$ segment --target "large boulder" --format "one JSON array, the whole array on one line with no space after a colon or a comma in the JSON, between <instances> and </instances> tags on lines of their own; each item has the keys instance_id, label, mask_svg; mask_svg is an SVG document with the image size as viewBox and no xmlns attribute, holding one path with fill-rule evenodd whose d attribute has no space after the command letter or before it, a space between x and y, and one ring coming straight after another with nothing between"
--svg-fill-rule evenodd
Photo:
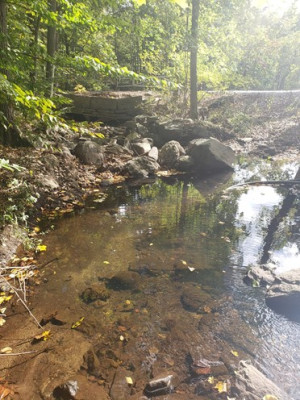
<instances>
[{"instance_id":1,"label":"large boulder","mask_svg":"<svg viewBox=\"0 0 300 400\"><path fill-rule=\"evenodd\" d=\"M235 374L236 379L234 389L234 396L238 399L257 400L261 400L267 395L271 395L280 400L288 400L289 398L286 393L285 393L277 386L264 375L248 361L241 361L238 369Z\"/></svg>"},{"instance_id":2,"label":"large boulder","mask_svg":"<svg viewBox=\"0 0 300 400\"><path fill-rule=\"evenodd\" d=\"M93 164L99 167L103 165L104 163L104 154L103 149L101 146L94 142L89 140L85 140L83 141L79 141L79 142L76 146L73 151L73 153L82 163L87 164Z\"/></svg>"},{"instance_id":3,"label":"large boulder","mask_svg":"<svg viewBox=\"0 0 300 400\"><path fill-rule=\"evenodd\" d=\"M137 139L132 142L131 143L131 148L136 155L143 155L149 153L151 149L153 141L151 140L153 139L144 138L142 139Z\"/></svg>"},{"instance_id":4,"label":"large boulder","mask_svg":"<svg viewBox=\"0 0 300 400\"><path fill-rule=\"evenodd\" d=\"M175 168L176 165L180 157L181 156L185 154L185 152L183 148L180 144L180 143L174 140L167 142L160 150L159 153L159 163L163 166L169 168Z\"/></svg>"},{"instance_id":5,"label":"large boulder","mask_svg":"<svg viewBox=\"0 0 300 400\"><path fill-rule=\"evenodd\" d=\"M228 169L232 169L235 161L235 153L230 147L223 144L216 139L212 138L207 139L196 139L190 142L189 147L187 152L192 158L194 162L195 166L195 171L201 173L212 173Z\"/></svg>"},{"instance_id":6,"label":"large boulder","mask_svg":"<svg viewBox=\"0 0 300 400\"><path fill-rule=\"evenodd\" d=\"M272 285L268 291L266 295L266 303L271 309L280 314L281 314L294 321L300 322L300 306L299 308L300 300L300 269L296 269L298 270L293 270L280 275L279 277L281 281Z\"/></svg>"},{"instance_id":7,"label":"large boulder","mask_svg":"<svg viewBox=\"0 0 300 400\"><path fill-rule=\"evenodd\" d=\"M124 172L128 173L132 178L145 178L149 176L154 174L159 168L159 164L152 158L147 156L141 156L127 162L124 167Z\"/></svg>"}]
</instances>

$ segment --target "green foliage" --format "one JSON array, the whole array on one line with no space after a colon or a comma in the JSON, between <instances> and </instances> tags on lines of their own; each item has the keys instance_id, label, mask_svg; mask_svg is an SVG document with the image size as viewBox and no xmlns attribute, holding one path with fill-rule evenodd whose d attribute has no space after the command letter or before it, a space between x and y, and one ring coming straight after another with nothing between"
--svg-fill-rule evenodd
<instances>
[{"instance_id":1,"label":"green foliage","mask_svg":"<svg viewBox=\"0 0 300 400\"><path fill-rule=\"evenodd\" d=\"M20 171L24 169L24 168L15 163L11 164L10 165L10 161L2 158L0 158L0 170L3 169L5 169L11 172L16 171Z\"/></svg>"}]
</instances>

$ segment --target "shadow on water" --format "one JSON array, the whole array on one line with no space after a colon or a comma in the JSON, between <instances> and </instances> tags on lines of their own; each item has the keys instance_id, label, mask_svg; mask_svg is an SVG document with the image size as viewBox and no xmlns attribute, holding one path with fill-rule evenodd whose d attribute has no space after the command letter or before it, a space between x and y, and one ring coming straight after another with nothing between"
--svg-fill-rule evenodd
<instances>
[{"instance_id":1,"label":"shadow on water","mask_svg":"<svg viewBox=\"0 0 300 400\"><path fill-rule=\"evenodd\" d=\"M300 338L300 325L274 313L266 307L263 291L242 284L246 267L260 260L267 252L279 270L292 261L294 266L299 266L299 204L297 198L273 230L268 246L265 241L271 223L278 210L282 209L288 192L284 189L267 186L245 187L225 193L223 189L244 179L291 178L295 170L295 165L275 167L266 164L238 167L234 174L201 181L159 180L137 187L126 185L109 189L109 197L100 205L89 201L96 208L70 219L59 221L55 230L44 239L50 255L59 259L54 276L49 274L46 293L40 293L38 301L58 304L62 314L70 311L75 315L85 312L92 328L82 331L90 339L100 334L102 339L97 342L96 353L101 355L106 370L101 373L108 382L112 379L114 367L107 367L106 359L121 360L124 367L130 368L135 379L143 388L150 376L171 369L181 378L183 392L201 393L198 376L194 379L186 360L202 357L211 360L222 360L230 373L230 366L237 366L238 360L249 358L295 400L300 392L300 356L297 350ZM97 286L98 295L85 289ZM120 353L120 328L123 336L122 350ZM84 293L92 297L83 304Z\"/></svg>"}]
</instances>

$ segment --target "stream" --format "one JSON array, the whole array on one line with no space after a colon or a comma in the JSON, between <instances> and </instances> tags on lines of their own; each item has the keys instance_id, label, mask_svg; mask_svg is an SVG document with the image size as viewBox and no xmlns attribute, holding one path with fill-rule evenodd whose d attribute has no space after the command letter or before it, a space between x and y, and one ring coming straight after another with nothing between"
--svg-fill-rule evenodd
<instances>
[{"instance_id":1,"label":"stream","mask_svg":"<svg viewBox=\"0 0 300 400\"><path fill-rule=\"evenodd\" d=\"M48 265L43 272L44 289L37 293L37 304L46 304L50 312L55 310L62 319L69 317L72 322L85 318L78 330L93 343L101 365L99 375L104 382L111 382L117 365L121 365L128 370L138 389L143 390L149 378L171 370L178 376L180 392L205 396L205 389L200 377L191 372L191 362L197 357L213 360L222 360L227 368L224 375L237 367L239 360L248 359L269 378L288 393L291 399L299 400L300 386L300 325L276 314L265 305L264 289L245 285L243 278L249 265L259 262L270 222L289 190L281 186L247 186L229 190L225 188L247 180L292 179L297 165L281 163L275 166L269 162L251 163L244 160L233 173L204 180L191 180L187 182L176 178L160 178L140 185L128 184L108 188L108 197L96 196L89 200L89 207L77 215L53 222L53 229L42 239L48 251L40 257L42 263L57 257L57 262ZM274 263L278 271L300 267L299 240L299 208L297 201L274 235L269 261ZM88 288L96 288L96 295Z\"/></svg>"}]
</instances>

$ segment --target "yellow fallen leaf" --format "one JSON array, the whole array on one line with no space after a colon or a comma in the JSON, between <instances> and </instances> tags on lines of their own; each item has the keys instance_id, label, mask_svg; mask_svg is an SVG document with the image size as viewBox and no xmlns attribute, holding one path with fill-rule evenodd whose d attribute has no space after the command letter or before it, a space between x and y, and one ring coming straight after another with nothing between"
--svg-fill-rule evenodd
<instances>
[{"instance_id":1,"label":"yellow fallen leaf","mask_svg":"<svg viewBox=\"0 0 300 400\"><path fill-rule=\"evenodd\" d=\"M222 381L218 381L214 387L214 388L218 390L219 393L227 392L227 383Z\"/></svg>"},{"instance_id":2,"label":"yellow fallen leaf","mask_svg":"<svg viewBox=\"0 0 300 400\"><path fill-rule=\"evenodd\" d=\"M40 232L40 228L37 226L35 227L34 228L34 232L39 233Z\"/></svg>"},{"instance_id":3,"label":"yellow fallen leaf","mask_svg":"<svg viewBox=\"0 0 300 400\"><path fill-rule=\"evenodd\" d=\"M127 377L125 378L128 385L133 385L133 381L131 377Z\"/></svg>"},{"instance_id":4,"label":"yellow fallen leaf","mask_svg":"<svg viewBox=\"0 0 300 400\"><path fill-rule=\"evenodd\" d=\"M208 378L208 382L211 384L215 383L214 382L214 378L215 377L211 376Z\"/></svg>"},{"instance_id":5,"label":"yellow fallen leaf","mask_svg":"<svg viewBox=\"0 0 300 400\"><path fill-rule=\"evenodd\" d=\"M264 396L263 399L264 400L278 400L278 398L277 397L273 395L268 394Z\"/></svg>"},{"instance_id":6,"label":"yellow fallen leaf","mask_svg":"<svg viewBox=\"0 0 300 400\"><path fill-rule=\"evenodd\" d=\"M6 348L2 348L0 351L1 354L8 354L12 352L12 348L10 347L4 347Z\"/></svg>"},{"instance_id":7,"label":"yellow fallen leaf","mask_svg":"<svg viewBox=\"0 0 300 400\"><path fill-rule=\"evenodd\" d=\"M47 246L45 245L39 245L36 247L36 251L41 252L46 251L47 250Z\"/></svg>"},{"instance_id":8,"label":"yellow fallen leaf","mask_svg":"<svg viewBox=\"0 0 300 400\"><path fill-rule=\"evenodd\" d=\"M8 296L4 296L6 295L0 297L0 304L1 304L10 300L13 296L12 295Z\"/></svg>"},{"instance_id":9,"label":"yellow fallen leaf","mask_svg":"<svg viewBox=\"0 0 300 400\"><path fill-rule=\"evenodd\" d=\"M72 324L71 328L74 329L80 326L82 323L85 317L81 317L79 320Z\"/></svg>"},{"instance_id":10,"label":"yellow fallen leaf","mask_svg":"<svg viewBox=\"0 0 300 400\"><path fill-rule=\"evenodd\" d=\"M239 357L239 355L237 351L231 350L231 352L235 357Z\"/></svg>"},{"instance_id":11,"label":"yellow fallen leaf","mask_svg":"<svg viewBox=\"0 0 300 400\"><path fill-rule=\"evenodd\" d=\"M106 265L110 264L109 261L105 261L107 260L103 261L103 264L108 264Z\"/></svg>"},{"instance_id":12,"label":"yellow fallen leaf","mask_svg":"<svg viewBox=\"0 0 300 400\"><path fill-rule=\"evenodd\" d=\"M181 261L183 265L187 265L187 262L183 260L181 260Z\"/></svg>"},{"instance_id":13,"label":"yellow fallen leaf","mask_svg":"<svg viewBox=\"0 0 300 400\"><path fill-rule=\"evenodd\" d=\"M5 307L4 307L0 309L0 314L4 314L7 308Z\"/></svg>"},{"instance_id":14,"label":"yellow fallen leaf","mask_svg":"<svg viewBox=\"0 0 300 400\"><path fill-rule=\"evenodd\" d=\"M122 334L120 337L120 341L124 341L125 339L125 338Z\"/></svg>"},{"instance_id":15,"label":"yellow fallen leaf","mask_svg":"<svg viewBox=\"0 0 300 400\"><path fill-rule=\"evenodd\" d=\"M6 320L4 318L0 317L0 326L3 326L6 322Z\"/></svg>"},{"instance_id":16,"label":"yellow fallen leaf","mask_svg":"<svg viewBox=\"0 0 300 400\"><path fill-rule=\"evenodd\" d=\"M131 303L131 301L130 300L126 300L125 303L126 305L130 305Z\"/></svg>"},{"instance_id":17,"label":"yellow fallen leaf","mask_svg":"<svg viewBox=\"0 0 300 400\"><path fill-rule=\"evenodd\" d=\"M153 246L153 243L150 243L149 246Z\"/></svg>"},{"instance_id":18,"label":"yellow fallen leaf","mask_svg":"<svg viewBox=\"0 0 300 400\"><path fill-rule=\"evenodd\" d=\"M45 341L49 339L51 332L50 330L46 331L45 331L39 335L37 335L33 338L39 341L40 340L41 340Z\"/></svg>"}]
</instances>

